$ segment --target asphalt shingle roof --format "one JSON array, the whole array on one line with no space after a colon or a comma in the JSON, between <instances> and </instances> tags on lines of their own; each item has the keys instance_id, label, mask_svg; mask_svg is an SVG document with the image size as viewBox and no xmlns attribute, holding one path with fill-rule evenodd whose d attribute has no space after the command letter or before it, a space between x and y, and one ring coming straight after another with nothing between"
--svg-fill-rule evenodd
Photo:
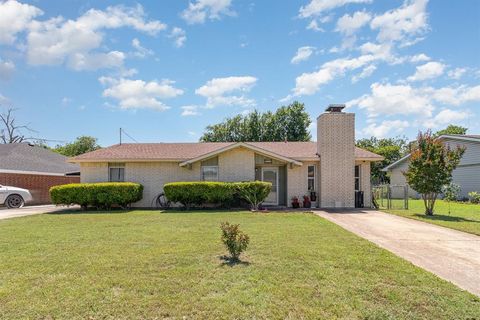
<instances>
[{"instance_id":1,"label":"asphalt shingle roof","mask_svg":"<svg viewBox=\"0 0 480 320\"><path fill-rule=\"evenodd\" d=\"M203 142L199 143L143 143L114 145L110 147L104 148L75 157L71 161L120 160L176 160L183 161L195 158L218 150L234 144L233 142L222 142L216 143ZM316 142L246 142L245 144L253 146L292 159L298 160L317 157L317 146ZM373 160L382 160L381 156L360 148L355 148L355 158L369 158Z\"/></svg>"},{"instance_id":2,"label":"asphalt shingle roof","mask_svg":"<svg viewBox=\"0 0 480 320\"><path fill-rule=\"evenodd\" d=\"M29 171L52 173L62 174L78 172L80 171L79 165L66 162L68 158L42 147L30 145L27 143L16 143L14 144L0 144L0 169L6 170Z\"/></svg>"}]
</instances>

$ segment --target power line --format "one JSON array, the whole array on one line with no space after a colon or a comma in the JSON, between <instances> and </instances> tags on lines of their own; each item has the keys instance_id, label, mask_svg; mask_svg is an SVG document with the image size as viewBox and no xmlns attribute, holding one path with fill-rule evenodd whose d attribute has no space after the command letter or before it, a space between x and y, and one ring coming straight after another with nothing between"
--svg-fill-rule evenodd
<instances>
[{"instance_id":1,"label":"power line","mask_svg":"<svg viewBox=\"0 0 480 320\"><path fill-rule=\"evenodd\" d=\"M124 134L129 138L134 141L134 142L139 143L138 141L131 136L122 128L120 128L120 145L122 142L122 134Z\"/></svg>"}]
</instances>

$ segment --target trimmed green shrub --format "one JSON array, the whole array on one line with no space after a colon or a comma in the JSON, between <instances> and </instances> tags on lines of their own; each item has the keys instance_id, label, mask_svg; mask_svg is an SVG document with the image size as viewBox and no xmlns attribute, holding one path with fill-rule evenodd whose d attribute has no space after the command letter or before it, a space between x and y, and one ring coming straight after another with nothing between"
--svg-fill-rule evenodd
<instances>
[{"instance_id":1,"label":"trimmed green shrub","mask_svg":"<svg viewBox=\"0 0 480 320\"><path fill-rule=\"evenodd\" d=\"M266 199L269 194L271 190L272 184L268 182L255 181L253 182L247 182L235 183L235 187L239 197L247 201L250 205L252 210L258 210L261 203Z\"/></svg>"},{"instance_id":2,"label":"trimmed green shrub","mask_svg":"<svg viewBox=\"0 0 480 320\"><path fill-rule=\"evenodd\" d=\"M207 204L211 204L224 206L228 206L239 199L243 199L249 202L253 209L257 209L259 204L267 197L272 184L260 181L250 182L238 182L234 183L224 182L213 182L199 181L197 182L175 182L165 184L163 189L166 197L169 201L180 203L188 209L195 206L199 206Z\"/></svg>"},{"instance_id":3,"label":"trimmed green shrub","mask_svg":"<svg viewBox=\"0 0 480 320\"><path fill-rule=\"evenodd\" d=\"M198 182L178 182L168 183L164 185L164 191L165 195L169 201L180 203L188 209L193 206L198 206L206 204L213 204L224 205L232 202L235 191L233 186L231 183L219 182L209 182L202 181Z\"/></svg>"},{"instance_id":4,"label":"trimmed green shrub","mask_svg":"<svg viewBox=\"0 0 480 320\"><path fill-rule=\"evenodd\" d=\"M98 208L102 208L109 209L113 206L119 206L124 208L135 202L141 200L143 196L143 187L141 184L128 182L111 182L107 183L83 183L54 186L50 188L50 195L53 203L59 205L72 205L77 204L81 206L85 209L90 206Z\"/></svg>"},{"instance_id":5,"label":"trimmed green shrub","mask_svg":"<svg viewBox=\"0 0 480 320\"><path fill-rule=\"evenodd\" d=\"M246 250L249 243L249 236L241 231L239 228L239 224L230 224L229 222L221 223L222 237L221 236L222 241L231 255L230 259L233 261L238 261L241 253Z\"/></svg>"},{"instance_id":6,"label":"trimmed green shrub","mask_svg":"<svg viewBox=\"0 0 480 320\"><path fill-rule=\"evenodd\" d=\"M473 192L469 192L468 195L471 203L478 204L480 204L480 193L475 191L471 191Z\"/></svg>"},{"instance_id":7,"label":"trimmed green shrub","mask_svg":"<svg viewBox=\"0 0 480 320\"><path fill-rule=\"evenodd\" d=\"M442 190L443 196L444 196L444 200L449 201L455 201L458 199L461 189L462 188L458 185L454 183L450 183L450 184L444 186Z\"/></svg>"}]
</instances>

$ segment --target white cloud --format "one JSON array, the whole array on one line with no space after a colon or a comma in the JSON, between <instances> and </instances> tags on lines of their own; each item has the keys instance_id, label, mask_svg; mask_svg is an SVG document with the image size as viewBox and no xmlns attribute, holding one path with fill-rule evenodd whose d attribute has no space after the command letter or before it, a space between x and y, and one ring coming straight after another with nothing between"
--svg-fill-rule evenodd
<instances>
[{"instance_id":1,"label":"white cloud","mask_svg":"<svg viewBox=\"0 0 480 320\"><path fill-rule=\"evenodd\" d=\"M420 81L435 78L443 74L444 70L446 66L444 64L437 62L432 61L420 66L416 66L416 70L415 74L407 78L408 81Z\"/></svg>"},{"instance_id":2,"label":"white cloud","mask_svg":"<svg viewBox=\"0 0 480 320\"><path fill-rule=\"evenodd\" d=\"M8 61L5 61L0 58L0 80L9 80L12 75L15 69L15 65L12 61L6 60Z\"/></svg>"},{"instance_id":3,"label":"white cloud","mask_svg":"<svg viewBox=\"0 0 480 320\"><path fill-rule=\"evenodd\" d=\"M342 75L347 71L348 71L360 68L368 64L377 59L374 55L369 54L367 55L363 55L356 58L349 59L343 58L333 60L323 64L318 71L310 73L304 73L296 78L296 87L292 90L294 96L311 95L318 91L321 86L331 81L335 78Z\"/></svg>"},{"instance_id":4,"label":"white cloud","mask_svg":"<svg viewBox=\"0 0 480 320\"><path fill-rule=\"evenodd\" d=\"M17 33L24 31L28 28L34 17L44 14L41 10L34 6L26 4L23 4L13 0L10 0L5 2L0 2L0 43L11 44L15 42Z\"/></svg>"},{"instance_id":5,"label":"white cloud","mask_svg":"<svg viewBox=\"0 0 480 320\"><path fill-rule=\"evenodd\" d=\"M378 125L375 123L371 123L366 127L362 131L363 134L367 136L374 136L378 138L383 138L387 136L390 132L394 132L398 134L404 131L405 128L409 127L409 122L400 120L385 120Z\"/></svg>"},{"instance_id":6,"label":"white cloud","mask_svg":"<svg viewBox=\"0 0 480 320\"><path fill-rule=\"evenodd\" d=\"M93 51L102 47L104 34L102 30L129 27L153 35L166 28L166 25L157 20L145 21L145 14L141 5L135 7L116 6L109 7L104 11L91 9L75 20L66 20L62 17L53 18L46 21L33 21L30 25L27 41L27 58L29 63L35 65L57 65L65 63L73 69L79 70L117 67L123 65L124 54L118 51L98 52Z\"/></svg>"},{"instance_id":7,"label":"white cloud","mask_svg":"<svg viewBox=\"0 0 480 320\"><path fill-rule=\"evenodd\" d=\"M95 70L103 68L113 68L122 66L125 58L125 53L118 51L112 51L107 53L75 53L70 56L67 65L72 69L77 71L88 70Z\"/></svg>"},{"instance_id":8,"label":"white cloud","mask_svg":"<svg viewBox=\"0 0 480 320\"><path fill-rule=\"evenodd\" d=\"M366 78L372 75L373 73L377 68L376 66L372 64L373 65L369 65L363 69L361 73L352 77L352 83L355 83L362 79Z\"/></svg>"},{"instance_id":9,"label":"white cloud","mask_svg":"<svg viewBox=\"0 0 480 320\"><path fill-rule=\"evenodd\" d=\"M319 26L317 21L316 20L313 20L307 25L306 29L308 30L312 30L318 32L325 32L325 30Z\"/></svg>"},{"instance_id":10,"label":"white cloud","mask_svg":"<svg viewBox=\"0 0 480 320\"><path fill-rule=\"evenodd\" d=\"M178 27L174 27L168 37L174 39L174 43L177 48L183 47L187 39L186 34L186 33L183 29Z\"/></svg>"},{"instance_id":11,"label":"white cloud","mask_svg":"<svg viewBox=\"0 0 480 320\"><path fill-rule=\"evenodd\" d=\"M181 116L193 116L200 115L200 113L198 111L198 106L193 105L190 105L186 106L182 106L181 109L183 110L181 114Z\"/></svg>"},{"instance_id":12,"label":"white cloud","mask_svg":"<svg viewBox=\"0 0 480 320\"><path fill-rule=\"evenodd\" d=\"M314 52L315 48L315 47L308 46L304 46L299 48L298 49L295 56L291 59L291 63L293 64L297 64L303 61L305 61L309 59Z\"/></svg>"},{"instance_id":13,"label":"white cloud","mask_svg":"<svg viewBox=\"0 0 480 320\"><path fill-rule=\"evenodd\" d=\"M370 23L370 28L380 30L377 36L377 40L381 42L388 41L412 41L411 37L415 37L428 29L426 7L428 0L406 0L401 7L388 11L380 15L375 16Z\"/></svg>"},{"instance_id":14,"label":"white cloud","mask_svg":"<svg viewBox=\"0 0 480 320\"><path fill-rule=\"evenodd\" d=\"M351 16L347 14L341 17L337 22L336 28L335 30L344 34L348 36L353 34L359 29L370 21L371 17L370 13L363 11L358 11Z\"/></svg>"},{"instance_id":15,"label":"white cloud","mask_svg":"<svg viewBox=\"0 0 480 320\"><path fill-rule=\"evenodd\" d=\"M255 105L255 101L244 96L244 94L238 95L233 95L234 92L247 93L251 88L257 82L257 78L250 76L230 76L232 77L216 78L210 80L204 85L196 90L195 93L207 98L206 107L212 108L219 105L230 105L251 106Z\"/></svg>"},{"instance_id":16,"label":"white cloud","mask_svg":"<svg viewBox=\"0 0 480 320\"><path fill-rule=\"evenodd\" d=\"M145 58L145 57L153 55L154 53L153 51L142 46L140 42L137 38L134 38L132 41L132 46L135 50L133 53L133 55L139 58Z\"/></svg>"},{"instance_id":17,"label":"white cloud","mask_svg":"<svg viewBox=\"0 0 480 320\"><path fill-rule=\"evenodd\" d=\"M394 115L398 114L405 115L420 115L430 117L435 107L432 103L431 99L420 90L407 85L397 85L374 83L370 86L371 90L371 94L364 95L347 103L350 106L357 106L362 109L366 109L370 117L374 117L381 114L388 115Z\"/></svg>"},{"instance_id":18,"label":"white cloud","mask_svg":"<svg viewBox=\"0 0 480 320\"><path fill-rule=\"evenodd\" d=\"M430 128L435 128L439 127L443 125L458 123L463 120L469 117L469 113L463 110L459 110L443 109L431 119L428 119L423 123L425 127Z\"/></svg>"},{"instance_id":19,"label":"white cloud","mask_svg":"<svg viewBox=\"0 0 480 320\"><path fill-rule=\"evenodd\" d=\"M453 79L457 80L461 78L465 73L468 70L465 68L455 68L454 70L450 70L448 73L448 76Z\"/></svg>"},{"instance_id":20,"label":"white cloud","mask_svg":"<svg viewBox=\"0 0 480 320\"><path fill-rule=\"evenodd\" d=\"M231 0L197 0L193 2L190 2L188 8L182 12L181 17L189 24L199 24L204 23L206 19L214 20L216 19L220 19L222 15L232 16L236 13L230 8L231 4Z\"/></svg>"},{"instance_id":21,"label":"white cloud","mask_svg":"<svg viewBox=\"0 0 480 320\"><path fill-rule=\"evenodd\" d=\"M422 53L420 54L415 55L410 58L410 61L414 63L419 62L423 62L432 60L431 59L430 57Z\"/></svg>"},{"instance_id":22,"label":"white cloud","mask_svg":"<svg viewBox=\"0 0 480 320\"><path fill-rule=\"evenodd\" d=\"M373 0L311 0L306 6L302 6L299 11L300 17L304 18L308 18L314 16L318 16L330 10L352 3L371 3Z\"/></svg>"},{"instance_id":23,"label":"white cloud","mask_svg":"<svg viewBox=\"0 0 480 320\"><path fill-rule=\"evenodd\" d=\"M161 111L168 109L169 107L164 104L161 100L165 99L174 98L183 94L183 90L173 87L174 82L170 80L163 80L159 82L155 81L146 82L142 80L134 80L122 78L118 79L107 77L102 77L98 79L102 84L108 86L103 92L103 96L117 100L121 109L130 109L149 108Z\"/></svg>"},{"instance_id":24,"label":"white cloud","mask_svg":"<svg viewBox=\"0 0 480 320\"><path fill-rule=\"evenodd\" d=\"M445 87L437 89L431 88L426 88L425 93L431 96L431 98L439 102L446 104L458 106L469 102L473 102L480 101L480 84L474 87L470 87L463 85L456 87Z\"/></svg>"},{"instance_id":25,"label":"white cloud","mask_svg":"<svg viewBox=\"0 0 480 320\"><path fill-rule=\"evenodd\" d=\"M472 87L465 86L433 88L434 87L424 87L416 88L407 84L395 85L389 84L373 83L371 86L371 93L362 96L347 103L348 107L357 106L361 109L365 109L369 117L375 117L381 115L414 115L427 119L431 119L438 104L459 106L467 103L480 101L480 85ZM444 112L437 118L437 122L448 118L448 113ZM453 116L452 119L458 119Z\"/></svg>"}]
</instances>

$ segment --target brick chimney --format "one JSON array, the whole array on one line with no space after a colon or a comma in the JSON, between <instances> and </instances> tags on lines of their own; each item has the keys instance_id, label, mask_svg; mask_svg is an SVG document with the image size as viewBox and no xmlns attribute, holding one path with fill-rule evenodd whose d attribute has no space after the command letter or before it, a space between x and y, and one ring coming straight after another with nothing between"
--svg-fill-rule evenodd
<instances>
[{"instance_id":1,"label":"brick chimney","mask_svg":"<svg viewBox=\"0 0 480 320\"><path fill-rule=\"evenodd\" d=\"M320 157L320 206L326 208L344 207L349 208L355 206L354 169L355 163L355 117L354 113L346 113L342 111L346 105L336 105L329 105L325 112L317 118L317 151Z\"/></svg>"}]
</instances>

